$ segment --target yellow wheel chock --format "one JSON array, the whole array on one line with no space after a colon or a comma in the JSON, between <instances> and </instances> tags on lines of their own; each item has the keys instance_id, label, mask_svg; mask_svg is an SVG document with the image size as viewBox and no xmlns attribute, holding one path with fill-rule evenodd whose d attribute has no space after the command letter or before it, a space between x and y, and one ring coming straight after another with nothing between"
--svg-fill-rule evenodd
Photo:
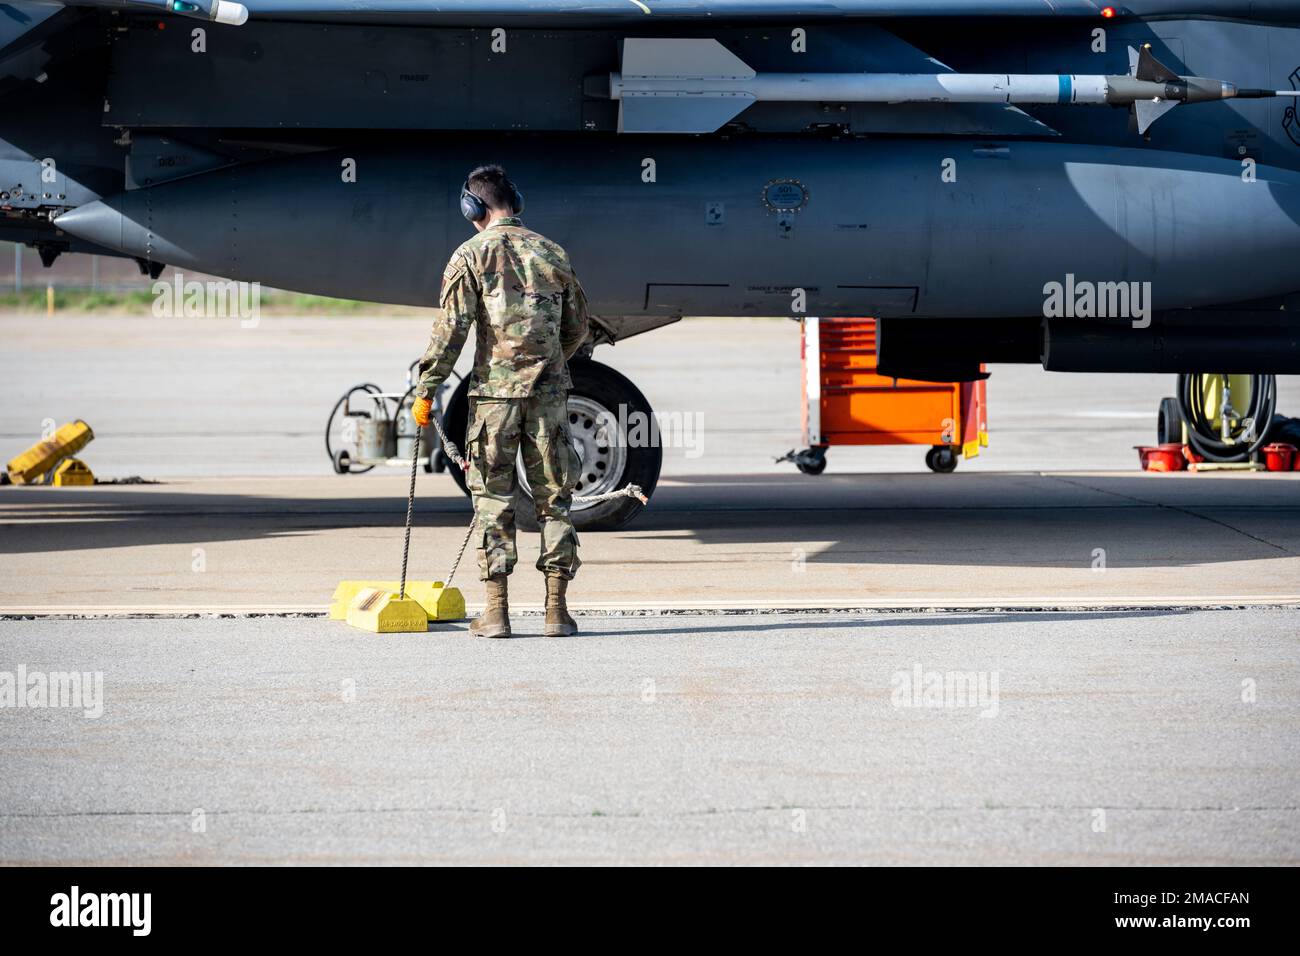
<instances>
[{"instance_id":1,"label":"yellow wheel chock","mask_svg":"<svg viewBox=\"0 0 1300 956\"><path fill-rule=\"evenodd\" d=\"M52 484L57 487L72 486L93 486L95 482L94 474L86 464L79 459L73 458L66 458L55 470Z\"/></svg>"},{"instance_id":2,"label":"yellow wheel chock","mask_svg":"<svg viewBox=\"0 0 1300 956\"><path fill-rule=\"evenodd\" d=\"M7 469L10 479L15 484L35 483L57 465L60 461L73 455L94 439L93 431L84 421L78 420L61 426L51 438L37 443L23 453L8 462Z\"/></svg>"},{"instance_id":3,"label":"yellow wheel chock","mask_svg":"<svg viewBox=\"0 0 1300 956\"><path fill-rule=\"evenodd\" d=\"M464 619L466 612L464 597L456 587L445 587L442 581L418 581L406 583L406 596L419 604L426 616L426 621L455 621ZM395 595L400 591L398 581L373 581L343 581L337 587L333 595L329 616L333 620L349 620L349 612L359 595L368 590L377 590L390 592Z\"/></svg>"},{"instance_id":4,"label":"yellow wheel chock","mask_svg":"<svg viewBox=\"0 0 1300 956\"><path fill-rule=\"evenodd\" d=\"M424 607L412 597L401 598L393 591L376 588L368 588L359 592L348 608L346 622L353 626L379 634L421 632L427 631L428 618Z\"/></svg>"},{"instance_id":5,"label":"yellow wheel chock","mask_svg":"<svg viewBox=\"0 0 1300 956\"><path fill-rule=\"evenodd\" d=\"M400 582L344 581L335 590L330 612L331 619L343 619L352 626L375 633L427 633L429 620L461 620L465 615L464 597L458 589L444 586L443 582L407 582L406 576L412 523L417 466L420 442L417 430L413 444L401 577Z\"/></svg>"}]
</instances>

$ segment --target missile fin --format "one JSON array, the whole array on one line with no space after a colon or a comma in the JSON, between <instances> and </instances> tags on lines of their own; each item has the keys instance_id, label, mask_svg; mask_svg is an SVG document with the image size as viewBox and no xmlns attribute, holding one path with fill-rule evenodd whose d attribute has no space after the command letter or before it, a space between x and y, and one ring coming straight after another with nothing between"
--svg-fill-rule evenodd
<instances>
[{"instance_id":1,"label":"missile fin","mask_svg":"<svg viewBox=\"0 0 1300 956\"><path fill-rule=\"evenodd\" d=\"M718 78L753 79L755 71L713 38L626 38L623 43L622 68L623 77L686 78Z\"/></svg>"},{"instance_id":2,"label":"missile fin","mask_svg":"<svg viewBox=\"0 0 1300 956\"><path fill-rule=\"evenodd\" d=\"M713 133L755 102L755 98L750 94L693 95L680 97L645 95L625 92L620 102L618 128L619 133Z\"/></svg>"},{"instance_id":3,"label":"missile fin","mask_svg":"<svg viewBox=\"0 0 1300 956\"><path fill-rule=\"evenodd\" d=\"M1159 118L1179 104L1178 100L1163 99L1165 100L1136 100L1132 105L1132 116L1136 122L1136 126L1138 134L1144 134Z\"/></svg>"},{"instance_id":4,"label":"missile fin","mask_svg":"<svg viewBox=\"0 0 1300 956\"><path fill-rule=\"evenodd\" d=\"M1151 53L1149 45L1144 45L1138 54L1136 65L1132 65L1132 52L1130 47L1130 62L1134 77L1139 80L1166 83L1177 82L1182 78L1163 64Z\"/></svg>"},{"instance_id":5,"label":"missile fin","mask_svg":"<svg viewBox=\"0 0 1300 956\"><path fill-rule=\"evenodd\" d=\"M752 79L756 73L751 67L713 38L628 38L624 40L621 66L623 79L627 86L621 96L618 131L628 133L713 133L755 102L754 94L739 92L702 92L697 81L719 79ZM638 79L683 80L680 91L659 90L652 93L638 92L634 83Z\"/></svg>"}]
</instances>

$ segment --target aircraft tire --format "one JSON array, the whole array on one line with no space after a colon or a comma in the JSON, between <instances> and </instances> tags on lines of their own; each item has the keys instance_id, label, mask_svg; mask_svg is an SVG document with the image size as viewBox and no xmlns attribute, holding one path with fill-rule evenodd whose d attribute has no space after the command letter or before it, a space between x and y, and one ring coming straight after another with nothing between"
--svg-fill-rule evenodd
<instances>
[{"instance_id":1,"label":"aircraft tire","mask_svg":"<svg viewBox=\"0 0 1300 956\"><path fill-rule=\"evenodd\" d=\"M598 494L637 483L648 497L654 493L662 462L662 446L658 443L635 443L625 440L618 445L602 445L595 440L599 423L595 415L609 415L609 421L632 423L639 411L648 422L654 414L644 396L629 379L609 366L587 359L574 358L568 363L573 383L569 398L570 426L576 443L582 450L584 471L574 495ZM631 522L644 507L635 498L621 497L589 505L575 505L570 512L577 531L615 530ZM443 423L448 435L463 447L468 421L468 377L456 390L447 405ZM535 508L521 469L520 489L515 502L516 529L535 532L538 528ZM453 464L447 469L463 492L469 495L465 473Z\"/></svg>"},{"instance_id":2,"label":"aircraft tire","mask_svg":"<svg viewBox=\"0 0 1300 956\"><path fill-rule=\"evenodd\" d=\"M1167 397L1160 401L1157 420L1157 444L1182 443L1182 416L1177 398Z\"/></svg>"}]
</instances>

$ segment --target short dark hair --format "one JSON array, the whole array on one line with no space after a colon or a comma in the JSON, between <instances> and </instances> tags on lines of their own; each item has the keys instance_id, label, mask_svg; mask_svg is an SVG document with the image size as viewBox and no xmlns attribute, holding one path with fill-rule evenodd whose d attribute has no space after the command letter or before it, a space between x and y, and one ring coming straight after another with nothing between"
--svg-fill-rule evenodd
<instances>
[{"instance_id":1,"label":"short dark hair","mask_svg":"<svg viewBox=\"0 0 1300 956\"><path fill-rule=\"evenodd\" d=\"M483 165L472 170L467 178L468 189L480 198L489 208L500 211L513 212L515 191L512 183L501 165Z\"/></svg>"}]
</instances>

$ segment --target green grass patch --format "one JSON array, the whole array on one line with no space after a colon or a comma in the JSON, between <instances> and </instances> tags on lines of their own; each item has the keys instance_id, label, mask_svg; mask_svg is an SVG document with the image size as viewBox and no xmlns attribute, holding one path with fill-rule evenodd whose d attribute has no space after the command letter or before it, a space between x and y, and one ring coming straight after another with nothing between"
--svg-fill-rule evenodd
<instances>
[{"instance_id":1,"label":"green grass patch","mask_svg":"<svg viewBox=\"0 0 1300 956\"><path fill-rule=\"evenodd\" d=\"M259 308L261 315L302 316L427 316L430 310L425 308L377 303L283 291L263 291L260 297ZM54 312L62 314L152 315L155 296L150 289L114 291L73 288L55 288ZM22 293L0 292L0 313L43 313L47 311L47 290L43 287L26 288Z\"/></svg>"}]
</instances>

